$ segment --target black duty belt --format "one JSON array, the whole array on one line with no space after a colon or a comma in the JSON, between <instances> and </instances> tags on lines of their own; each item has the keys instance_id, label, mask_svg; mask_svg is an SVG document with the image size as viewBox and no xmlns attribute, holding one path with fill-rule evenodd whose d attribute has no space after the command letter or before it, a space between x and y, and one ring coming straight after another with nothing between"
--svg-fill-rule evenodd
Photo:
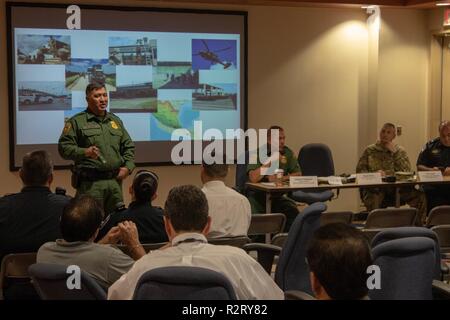
<instances>
[{"instance_id":1,"label":"black duty belt","mask_svg":"<svg viewBox=\"0 0 450 320\"><path fill-rule=\"evenodd\" d=\"M82 181L92 181L107 180L116 178L119 172L119 169L112 170L106 171L101 171L96 169L90 168L79 168L78 171L79 179Z\"/></svg>"}]
</instances>

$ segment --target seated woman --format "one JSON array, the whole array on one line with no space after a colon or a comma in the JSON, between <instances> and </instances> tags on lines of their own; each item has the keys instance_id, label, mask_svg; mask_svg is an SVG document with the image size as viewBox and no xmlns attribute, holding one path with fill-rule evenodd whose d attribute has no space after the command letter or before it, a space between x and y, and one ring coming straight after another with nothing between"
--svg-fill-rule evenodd
<instances>
[{"instance_id":1,"label":"seated woman","mask_svg":"<svg viewBox=\"0 0 450 320\"><path fill-rule=\"evenodd\" d=\"M132 200L127 210L115 212L111 214L105 226L102 228L101 233L106 233L113 227L122 221L129 220L135 223L138 229L139 239L141 243L152 243L167 242L168 238L165 231L163 217L163 210L159 207L152 206L152 201L157 197L158 177L155 173L145 170L141 170L136 173L132 184L129 189Z\"/></svg>"}]
</instances>

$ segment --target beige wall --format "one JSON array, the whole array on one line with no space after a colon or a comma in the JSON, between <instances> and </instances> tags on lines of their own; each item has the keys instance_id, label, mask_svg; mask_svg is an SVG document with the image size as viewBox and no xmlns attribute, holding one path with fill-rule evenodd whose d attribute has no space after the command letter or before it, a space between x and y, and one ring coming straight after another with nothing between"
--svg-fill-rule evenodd
<instances>
[{"instance_id":1,"label":"beige wall","mask_svg":"<svg viewBox=\"0 0 450 320\"><path fill-rule=\"evenodd\" d=\"M426 139L427 109L428 97L429 34L427 28L427 11L389 9L391 10L382 10L382 21L380 33L378 86L378 105L377 116L378 129L384 122L392 122L403 127L403 134L397 138L397 143L403 145L408 153L411 163L414 168L417 157Z\"/></svg>"},{"instance_id":2,"label":"beige wall","mask_svg":"<svg viewBox=\"0 0 450 320\"><path fill-rule=\"evenodd\" d=\"M288 137L288 143L296 153L303 144L314 142L324 142L332 148L337 173L353 173L361 148L376 138L367 133L368 124L377 125L386 120L403 124L405 134L399 140L407 149L413 160L425 138L425 117L427 105L427 74L428 56L427 23L425 12L414 10L382 10L382 25L380 33L376 119L369 118L368 71L368 35L366 23L367 16L361 9L302 8L255 6L208 6L208 8L248 10L249 50L249 127L264 128L274 123L284 126ZM5 23L1 27L0 56L0 164L0 194L16 191L21 186L16 174L9 172L6 54ZM162 205L170 186L187 183L200 184L198 167L183 166L179 167L152 167L161 178L158 204ZM357 210L359 202L355 191L343 191L338 200L329 203L332 209L346 209ZM55 185L65 186L72 193L68 171L57 171L55 175ZM1 0L0 21L5 19L4 0ZM231 186L235 181L232 174L228 180ZM129 179L125 184L125 189L130 184ZM134 2L141 6L146 3ZM206 8L202 4L197 8ZM119 3L112 1L108 4Z\"/></svg>"}]
</instances>

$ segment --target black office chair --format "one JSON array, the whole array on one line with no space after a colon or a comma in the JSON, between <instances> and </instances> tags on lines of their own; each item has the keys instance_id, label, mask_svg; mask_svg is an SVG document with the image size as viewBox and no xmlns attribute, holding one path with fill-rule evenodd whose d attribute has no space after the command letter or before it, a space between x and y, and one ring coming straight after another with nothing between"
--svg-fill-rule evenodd
<instances>
[{"instance_id":1,"label":"black office chair","mask_svg":"<svg viewBox=\"0 0 450 320\"><path fill-rule=\"evenodd\" d=\"M237 298L233 287L230 281L221 273L208 269L199 267L177 266L170 266L153 269L144 273L137 283L133 298L135 300L236 300Z\"/></svg>"},{"instance_id":2,"label":"black office chair","mask_svg":"<svg viewBox=\"0 0 450 320\"><path fill-rule=\"evenodd\" d=\"M335 173L334 164L331 151L327 145L318 143L312 143L304 146L300 149L298 157L298 162L302 171L302 175L307 176L316 176L323 177L334 176ZM335 194L330 190L320 191L312 189L308 190L299 190L292 192L290 197L295 201L310 204L317 202L325 202L331 200Z\"/></svg>"},{"instance_id":3,"label":"black office chair","mask_svg":"<svg viewBox=\"0 0 450 320\"><path fill-rule=\"evenodd\" d=\"M28 270L33 284L42 300L106 300L106 291L97 283L95 279L85 272L80 269L80 288L68 289L67 280L72 274L67 272L67 266L54 264L37 263L30 266Z\"/></svg>"}]
</instances>

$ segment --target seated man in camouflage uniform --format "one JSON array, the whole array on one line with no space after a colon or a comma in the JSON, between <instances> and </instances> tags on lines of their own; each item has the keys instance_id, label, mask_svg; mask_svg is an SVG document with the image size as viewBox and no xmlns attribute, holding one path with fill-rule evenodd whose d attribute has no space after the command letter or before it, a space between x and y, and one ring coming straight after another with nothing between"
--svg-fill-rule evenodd
<instances>
[{"instance_id":1,"label":"seated man in camouflage uniform","mask_svg":"<svg viewBox=\"0 0 450 320\"><path fill-rule=\"evenodd\" d=\"M393 175L399 171L411 172L411 165L407 154L404 148L393 143L396 136L395 127L392 123L385 123L380 131L379 140L374 144L368 146L359 160L356 170L357 173L376 172L380 172L382 176ZM361 189L361 198L368 211L375 209L395 205L395 188L369 188L367 189ZM400 197L402 202L406 202L412 207L417 207L419 216L416 222L419 225L424 222L426 215L426 209L425 198L422 192L420 192L412 187L400 188Z\"/></svg>"}]
</instances>

